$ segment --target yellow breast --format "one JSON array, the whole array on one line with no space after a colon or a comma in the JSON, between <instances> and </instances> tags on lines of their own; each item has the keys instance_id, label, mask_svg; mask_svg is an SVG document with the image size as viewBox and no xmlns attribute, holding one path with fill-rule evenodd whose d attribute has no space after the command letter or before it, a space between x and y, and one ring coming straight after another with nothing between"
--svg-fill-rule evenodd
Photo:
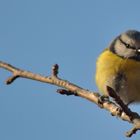
<instances>
[{"instance_id":1,"label":"yellow breast","mask_svg":"<svg viewBox=\"0 0 140 140\"><path fill-rule=\"evenodd\" d=\"M124 87L120 94L122 94L122 98L130 98L125 100L129 100L134 99L140 101L140 62L130 59L125 59L118 56L107 49L99 56L99 57L97 61L96 68L96 82L99 89L101 93L107 95L106 87L107 85L113 88L113 82L115 78L118 73L118 72L122 72L125 74L126 78L126 84L125 82L123 86L122 84L122 88L124 85Z\"/></svg>"}]
</instances>

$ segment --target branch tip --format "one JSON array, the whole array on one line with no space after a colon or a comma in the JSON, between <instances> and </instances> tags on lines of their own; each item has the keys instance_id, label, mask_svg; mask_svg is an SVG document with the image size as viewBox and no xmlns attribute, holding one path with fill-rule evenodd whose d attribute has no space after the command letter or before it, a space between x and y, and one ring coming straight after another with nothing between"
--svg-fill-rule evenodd
<instances>
[{"instance_id":1,"label":"branch tip","mask_svg":"<svg viewBox=\"0 0 140 140\"><path fill-rule=\"evenodd\" d=\"M138 130L140 130L135 127L133 127L130 131L126 132L125 136L126 134L126 137L130 137L138 131Z\"/></svg>"},{"instance_id":2,"label":"branch tip","mask_svg":"<svg viewBox=\"0 0 140 140\"><path fill-rule=\"evenodd\" d=\"M56 64L54 66L53 64L52 71L52 75L56 77L57 77L58 73L59 66L60 65Z\"/></svg>"},{"instance_id":3,"label":"branch tip","mask_svg":"<svg viewBox=\"0 0 140 140\"><path fill-rule=\"evenodd\" d=\"M14 75L10 77L4 82L7 84L8 85L15 81L19 76L18 75Z\"/></svg>"}]
</instances>

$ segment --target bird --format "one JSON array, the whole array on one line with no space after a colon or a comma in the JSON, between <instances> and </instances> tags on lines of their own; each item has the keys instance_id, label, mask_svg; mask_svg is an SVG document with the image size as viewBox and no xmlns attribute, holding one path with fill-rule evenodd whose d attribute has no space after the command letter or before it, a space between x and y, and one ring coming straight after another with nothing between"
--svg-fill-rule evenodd
<instances>
[{"instance_id":1,"label":"bird","mask_svg":"<svg viewBox=\"0 0 140 140\"><path fill-rule=\"evenodd\" d=\"M139 31L132 29L133 30L128 30L118 35L110 44L106 49L104 49L97 59L96 64L96 69L95 78L96 84L101 94L102 94L107 97L109 96L107 89L107 86L111 87L124 103L128 105L132 103L139 103L140 101L140 31Z\"/></svg>"}]
</instances>

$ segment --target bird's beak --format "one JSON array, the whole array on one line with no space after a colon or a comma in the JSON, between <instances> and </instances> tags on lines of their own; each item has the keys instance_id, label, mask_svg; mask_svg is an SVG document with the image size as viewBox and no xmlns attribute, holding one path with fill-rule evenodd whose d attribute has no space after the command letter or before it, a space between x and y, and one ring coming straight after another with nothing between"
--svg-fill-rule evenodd
<instances>
[{"instance_id":1,"label":"bird's beak","mask_svg":"<svg viewBox=\"0 0 140 140\"><path fill-rule=\"evenodd\" d=\"M140 53L140 49L137 49L137 52Z\"/></svg>"},{"instance_id":2,"label":"bird's beak","mask_svg":"<svg viewBox=\"0 0 140 140\"><path fill-rule=\"evenodd\" d=\"M136 49L136 54L139 55L140 55L140 49Z\"/></svg>"}]
</instances>

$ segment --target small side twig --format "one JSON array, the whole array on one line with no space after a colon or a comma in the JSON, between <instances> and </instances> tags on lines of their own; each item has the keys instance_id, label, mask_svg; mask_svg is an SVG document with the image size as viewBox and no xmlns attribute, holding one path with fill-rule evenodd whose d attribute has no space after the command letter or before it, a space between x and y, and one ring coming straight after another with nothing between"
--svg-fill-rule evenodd
<instances>
[{"instance_id":1,"label":"small side twig","mask_svg":"<svg viewBox=\"0 0 140 140\"><path fill-rule=\"evenodd\" d=\"M58 73L59 66L60 65L57 64L53 65L52 70L52 76L57 77Z\"/></svg>"},{"instance_id":2,"label":"small side twig","mask_svg":"<svg viewBox=\"0 0 140 140\"><path fill-rule=\"evenodd\" d=\"M127 131L125 135L127 136L125 137L130 137L138 131L138 130L140 130L135 127L134 126L131 130Z\"/></svg>"},{"instance_id":3,"label":"small side twig","mask_svg":"<svg viewBox=\"0 0 140 140\"><path fill-rule=\"evenodd\" d=\"M14 75L10 77L4 82L8 85L11 84L13 81L14 83L14 79L15 80L20 76L18 75Z\"/></svg>"}]
</instances>

